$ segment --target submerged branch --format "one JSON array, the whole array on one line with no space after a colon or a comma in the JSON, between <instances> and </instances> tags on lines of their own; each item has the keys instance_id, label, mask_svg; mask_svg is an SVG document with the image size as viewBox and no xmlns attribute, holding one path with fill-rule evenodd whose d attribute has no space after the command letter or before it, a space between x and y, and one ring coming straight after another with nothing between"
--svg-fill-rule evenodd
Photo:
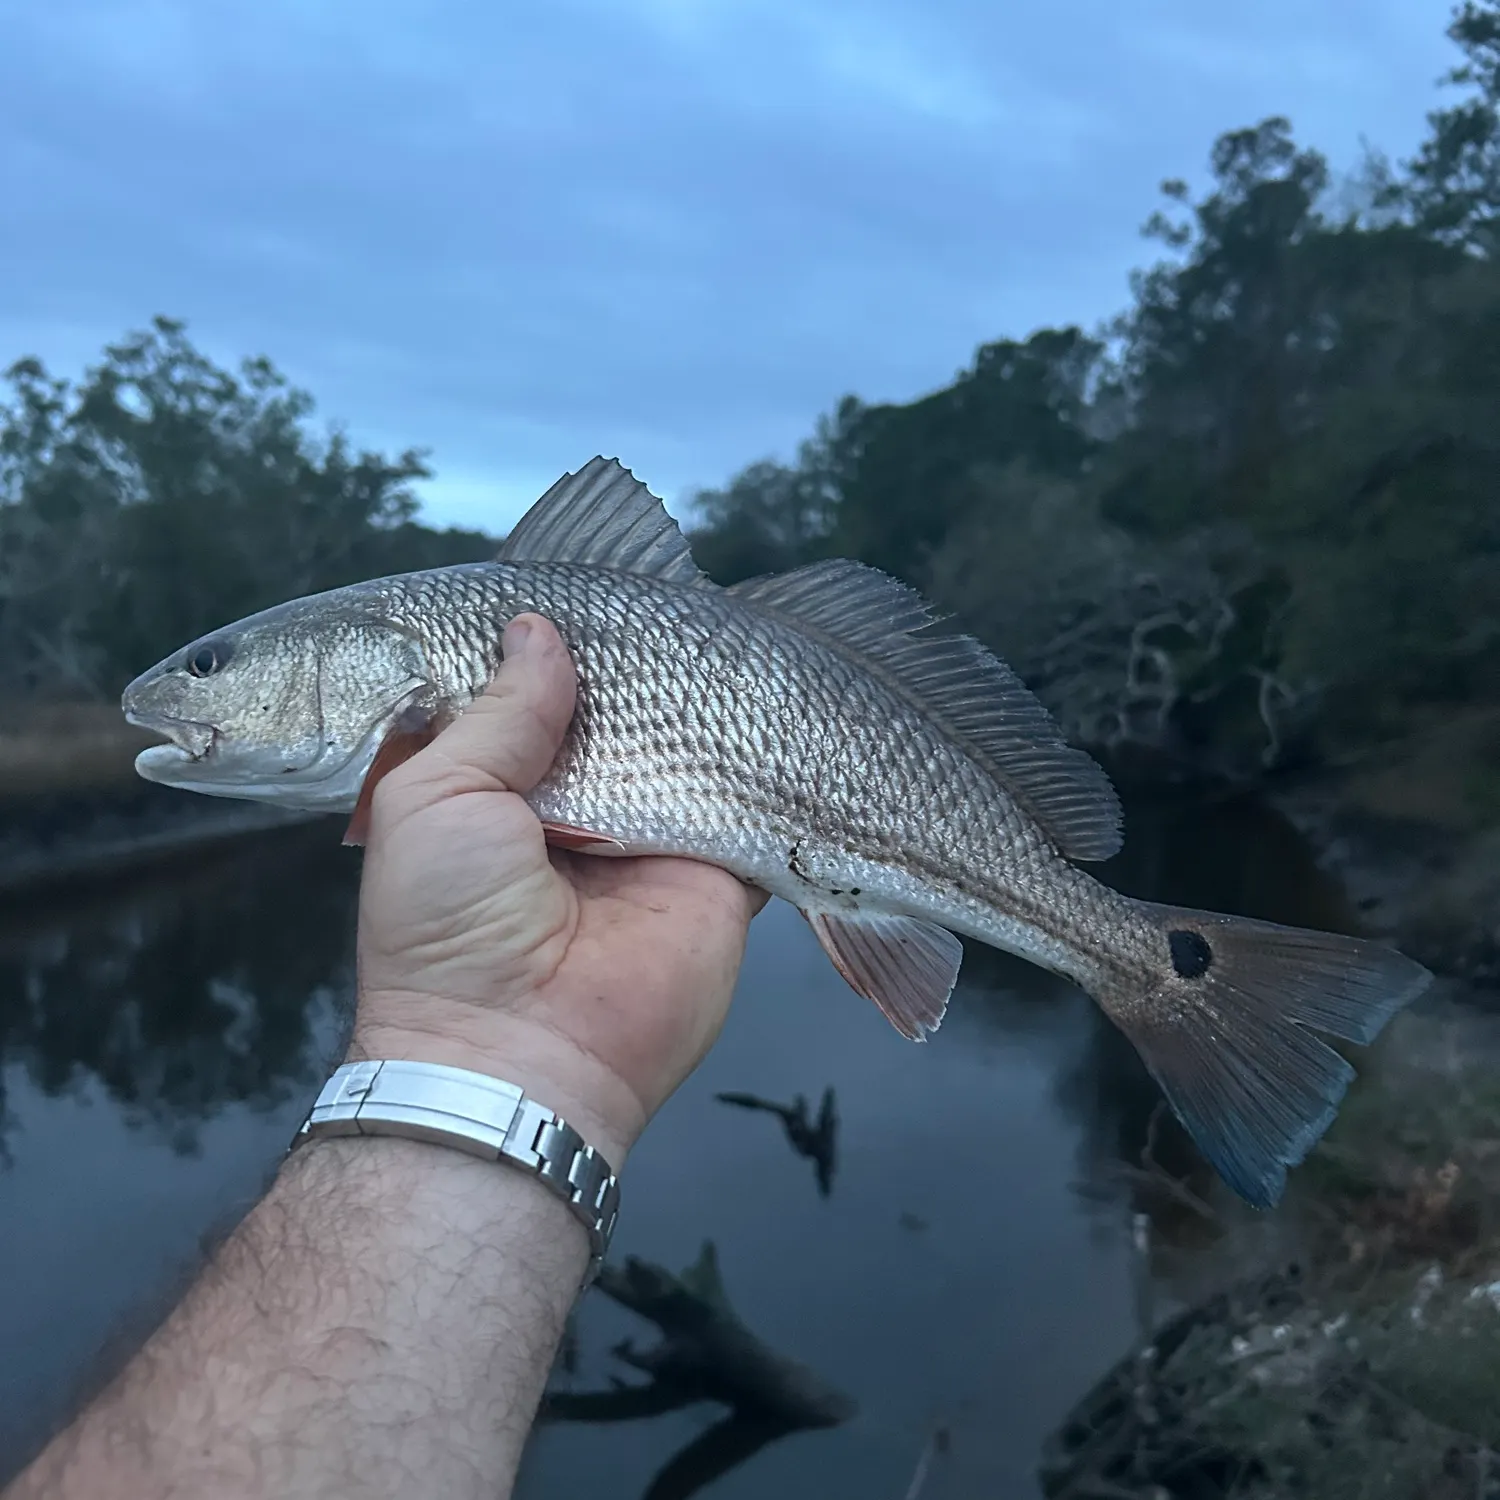
<instances>
[{"instance_id":1,"label":"submerged branch","mask_svg":"<svg viewBox=\"0 0 1500 1500\"><path fill-rule=\"evenodd\" d=\"M820 1194L825 1198L830 1195L837 1162L838 1119L835 1090L831 1086L824 1091L816 1121L810 1116L807 1098L799 1093L791 1106L744 1092L720 1092L715 1096L719 1101L739 1108L775 1114L781 1121L788 1141L796 1153L813 1162Z\"/></svg>"},{"instance_id":2,"label":"submerged branch","mask_svg":"<svg viewBox=\"0 0 1500 1500\"><path fill-rule=\"evenodd\" d=\"M621 1385L612 1390L579 1393L549 1392L543 1403L540 1420L612 1421L655 1414L699 1401L719 1402L739 1414L788 1431L837 1425L849 1419L856 1410L854 1402L805 1366L771 1349L738 1318L724 1291L712 1242L706 1242L697 1263L679 1276L649 1262L628 1257L623 1267L605 1266L596 1285L607 1297L658 1326L662 1338L645 1349L627 1340L613 1350L618 1360L652 1377L648 1385Z\"/></svg>"}]
</instances>

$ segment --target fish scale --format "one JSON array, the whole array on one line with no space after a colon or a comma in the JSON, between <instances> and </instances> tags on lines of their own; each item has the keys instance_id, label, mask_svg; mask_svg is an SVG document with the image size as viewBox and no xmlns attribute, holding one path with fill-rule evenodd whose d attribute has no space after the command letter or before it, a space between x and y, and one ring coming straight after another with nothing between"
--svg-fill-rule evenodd
<instances>
[{"instance_id":1,"label":"fish scale","mask_svg":"<svg viewBox=\"0 0 1500 1500\"><path fill-rule=\"evenodd\" d=\"M940 632L918 594L880 572L840 559L721 589L704 576L661 502L617 463L600 458L558 481L516 526L495 561L382 579L286 603L199 639L143 674L125 691L126 714L169 737L137 760L142 776L204 793L348 812L357 842L379 777L430 740L484 688L500 665L500 635L516 614L536 612L555 623L577 667L578 706L556 761L527 798L552 842L597 855L670 854L708 861L798 906L841 975L917 1041L939 1027L962 962L959 934L1018 954L1079 982L1132 1041L1203 1153L1243 1198L1266 1207L1331 1120L1353 1070L1316 1032L1366 1044L1431 978L1420 966L1377 943L1127 898L1077 866L1119 848L1119 803L1100 767L1065 742L1043 707L1007 666L970 638Z\"/></svg>"},{"instance_id":2,"label":"fish scale","mask_svg":"<svg viewBox=\"0 0 1500 1500\"><path fill-rule=\"evenodd\" d=\"M573 730L556 765L528 799L542 818L593 830L640 852L688 853L709 860L801 906L819 886L793 867L833 871L845 860L886 867L874 890L953 918L959 901L968 913L956 929L992 941L998 904L1055 928L1066 925L1076 906L1058 899L1057 883L1086 877L1060 860L1006 794L958 750L855 667L817 644L802 648L792 632L718 592L709 595L687 619L671 586L568 567L508 568L498 563L472 575L489 597L474 619L533 611L553 621L577 656L583 691ZM467 699L482 690L489 676L471 643L455 643L446 686ZM1066 957L1065 931L1038 934L1026 957ZM1015 868L1031 872L1030 886L1007 891L993 879L994 871Z\"/></svg>"}]
</instances>

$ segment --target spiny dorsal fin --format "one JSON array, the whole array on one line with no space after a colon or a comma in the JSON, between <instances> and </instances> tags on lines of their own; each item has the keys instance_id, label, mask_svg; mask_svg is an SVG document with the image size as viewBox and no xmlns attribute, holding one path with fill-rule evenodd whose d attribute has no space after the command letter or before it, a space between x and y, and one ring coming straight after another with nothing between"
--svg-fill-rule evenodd
<instances>
[{"instance_id":1,"label":"spiny dorsal fin","mask_svg":"<svg viewBox=\"0 0 1500 1500\"><path fill-rule=\"evenodd\" d=\"M1106 860L1121 847L1121 806L1107 775L1089 755L1067 744L1046 708L1007 665L970 636L917 636L912 633L936 622L932 609L912 588L877 570L849 560L833 560L733 585L728 592L785 618L837 649L854 650L883 671L886 680L1020 801L1067 857L1079 860Z\"/></svg>"},{"instance_id":2,"label":"spiny dorsal fin","mask_svg":"<svg viewBox=\"0 0 1500 1500\"><path fill-rule=\"evenodd\" d=\"M617 460L595 457L575 474L565 474L528 510L503 543L497 559L503 562L563 562L584 564L658 578L672 583L711 585L694 561L687 541L659 498Z\"/></svg>"}]
</instances>

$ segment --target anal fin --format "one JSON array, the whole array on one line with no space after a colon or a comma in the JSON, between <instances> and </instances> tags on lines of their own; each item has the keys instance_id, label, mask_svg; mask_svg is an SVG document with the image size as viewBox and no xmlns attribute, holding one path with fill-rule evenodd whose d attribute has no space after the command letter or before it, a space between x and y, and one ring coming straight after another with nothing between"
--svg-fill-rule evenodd
<instances>
[{"instance_id":1,"label":"anal fin","mask_svg":"<svg viewBox=\"0 0 1500 1500\"><path fill-rule=\"evenodd\" d=\"M962 943L944 928L909 916L867 912L803 911L825 952L854 990L874 1002L902 1035L919 1042L940 1025L963 959Z\"/></svg>"},{"instance_id":2,"label":"anal fin","mask_svg":"<svg viewBox=\"0 0 1500 1500\"><path fill-rule=\"evenodd\" d=\"M434 715L423 709L409 708L400 715L387 733L368 770L342 841L347 846L363 845L367 841L375 787L384 776L415 755L435 738L442 725Z\"/></svg>"}]
</instances>

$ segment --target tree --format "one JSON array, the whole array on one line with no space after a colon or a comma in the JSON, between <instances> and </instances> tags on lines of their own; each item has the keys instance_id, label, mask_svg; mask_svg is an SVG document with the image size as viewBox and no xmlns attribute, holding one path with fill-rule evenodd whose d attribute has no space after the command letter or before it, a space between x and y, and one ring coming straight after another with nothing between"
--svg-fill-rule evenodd
<instances>
[{"instance_id":1,"label":"tree","mask_svg":"<svg viewBox=\"0 0 1500 1500\"><path fill-rule=\"evenodd\" d=\"M1091 381L1103 347L1076 328L1040 330L1023 342L1003 340L981 346L971 366L952 385L908 405L867 408L859 416L857 453L844 471L834 529L836 547L903 577L919 578L927 556L971 511L979 494L968 482L975 467L1023 463L1037 473L1067 478L1080 474L1096 448L1085 421Z\"/></svg>"},{"instance_id":2,"label":"tree","mask_svg":"<svg viewBox=\"0 0 1500 1500\"><path fill-rule=\"evenodd\" d=\"M976 466L1024 462L1041 472L1069 477L1080 472L1097 445L1087 426L1090 386L1103 346L1071 328L1039 331L1023 342L1004 340L985 345L953 384L909 405L865 406L851 396L822 421L791 467L764 462L742 471L724 490L701 492L696 498L701 518L694 544L710 573L728 579L786 567L834 552L856 556L901 576L919 577L925 558L964 516L977 495L967 481Z\"/></svg>"},{"instance_id":3,"label":"tree","mask_svg":"<svg viewBox=\"0 0 1500 1500\"><path fill-rule=\"evenodd\" d=\"M110 347L77 387L51 377L37 360L21 360L7 372L13 398L0 409L0 668L13 692L110 693L145 666L206 629L285 599L383 573L492 555L495 543L477 533L438 533L416 525L413 482L429 475L423 454L411 449L393 458L354 450L341 431L317 440L307 430L314 404L264 359L246 359L235 374L217 367L189 343L182 324L158 317L149 329Z\"/></svg>"},{"instance_id":4,"label":"tree","mask_svg":"<svg viewBox=\"0 0 1500 1500\"><path fill-rule=\"evenodd\" d=\"M692 499L697 518L689 534L700 565L717 581L728 584L763 573L784 570L825 555L851 464L856 460L864 409L856 398L846 397L832 415L819 418L813 436L801 443L794 466L764 459L741 470L724 489L697 491Z\"/></svg>"},{"instance_id":5,"label":"tree","mask_svg":"<svg viewBox=\"0 0 1500 1500\"><path fill-rule=\"evenodd\" d=\"M987 494L933 556L924 581L933 597L1000 653L1039 694L1072 740L1112 750L1135 744L1171 751L1222 771L1241 774L1276 764L1301 737L1310 705L1307 687L1279 676L1273 625L1286 591L1272 564L1241 527L1203 527L1171 541L1138 537L1103 517L1097 490L1085 482L1047 479L1018 466L976 471L971 482Z\"/></svg>"},{"instance_id":6,"label":"tree","mask_svg":"<svg viewBox=\"0 0 1500 1500\"><path fill-rule=\"evenodd\" d=\"M1212 152L1213 189L1195 205L1181 180L1162 184L1171 209L1154 213L1143 231L1175 254L1133 278L1136 306L1119 324L1124 346L1115 379L1125 391L1134 418L1115 449L1105 500L1106 513L1138 529L1166 533L1218 519L1241 517L1263 491L1275 456L1315 420L1310 400L1331 341L1328 271L1317 204L1328 182L1327 164L1318 153L1297 147L1286 119L1274 118L1220 137Z\"/></svg>"},{"instance_id":7,"label":"tree","mask_svg":"<svg viewBox=\"0 0 1500 1500\"><path fill-rule=\"evenodd\" d=\"M1465 60L1447 74L1443 82L1472 91L1455 105L1429 114L1429 136L1408 168L1408 180L1391 196L1409 208L1416 222L1426 233L1487 257L1495 255L1497 221L1500 217L1500 4L1495 0L1466 0L1456 11L1446 34L1463 52Z\"/></svg>"}]
</instances>

